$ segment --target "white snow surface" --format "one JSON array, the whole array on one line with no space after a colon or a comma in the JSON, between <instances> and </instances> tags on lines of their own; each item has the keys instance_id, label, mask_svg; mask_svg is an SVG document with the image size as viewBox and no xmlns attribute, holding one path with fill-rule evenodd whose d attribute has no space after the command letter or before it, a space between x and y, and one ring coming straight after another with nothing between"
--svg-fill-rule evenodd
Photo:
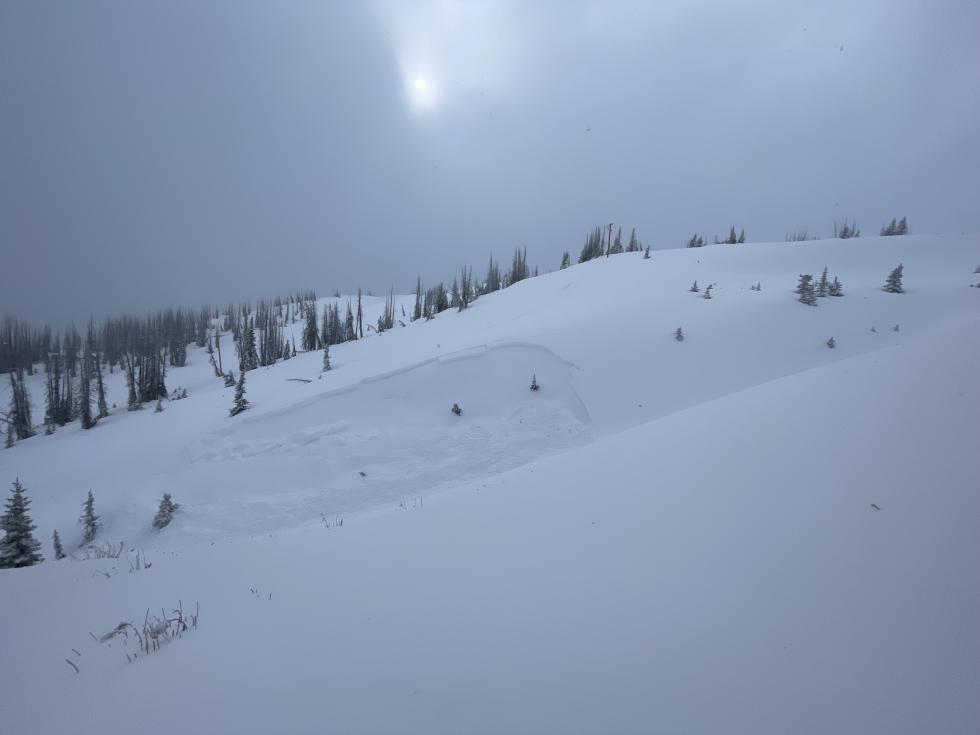
<instances>
[{"instance_id":1,"label":"white snow surface","mask_svg":"<svg viewBox=\"0 0 980 735\"><path fill-rule=\"evenodd\" d=\"M121 406L89 432L72 425L0 451L0 481L23 481L48 561L34 568L0 572L0 733L648 733L978 733L980 720L980 289L975 288L980 238L919 236L731 246L618 255L531 279L476 301L468 308L330 349L334 370L320 375L320 351L247 373L248 412L229 418L233 392L215 378L203 350L190 348L186 367L169 371L168 387L186 387L190 398L127 413L122 375L108 376L109 400ZM90 637L178 603L200 606L200 627L131 663L134 644L98 644ZM53 561L49 538L56 527L70 551L82 538L77 518L90 488L103 521L99 541L125 541L123 559ZM793 292L799 272L819 274L826 264L847 293L806 308ZM156 532L150 523L164 491L181 506L171 526ZM880 285L898 262L905 264L905 294L885 294ZM30 378L37 421L43 412L43 374ZM152 568L130 572L131 549L144 549ZM375 322L385 300L368 298L365 323ZM686 289L715 282L710 301ZM222 341L226 364L235 363L230 338ZM397 298L410 314L412 295ZM542 390L528 390L534 372Z\"/></svg>"}]
</instances>

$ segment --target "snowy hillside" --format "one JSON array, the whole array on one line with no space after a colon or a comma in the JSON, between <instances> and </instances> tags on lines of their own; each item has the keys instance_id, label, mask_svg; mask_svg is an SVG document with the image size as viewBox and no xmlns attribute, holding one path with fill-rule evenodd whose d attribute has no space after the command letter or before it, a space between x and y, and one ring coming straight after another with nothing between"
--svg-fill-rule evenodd
<instances>
[{"instance_id":1,"label":"snowy hillside","mask_svg":"<svg viewBox=\"0 0 980 735\"><path fill-rule=\"evenodd\" d=\"M980 317L980 238L890 237L713 247L618 255L534 278L476 300L470 307L331 348L332 371L321 373L322 352L247 372L248 412L229 418L233 392L216 379L203 350L189 349L186 367L171 369L167 386L187 388L188 399L127 413L122 375L107 376L112 415L87 432L74 425L0 451L0 481L23 481L48 561L34 568L0 572L2 656L2 733L423 732L974 733L980 731L980 594L976 566L980 553ZM200 604L200 626L130 664L135 642L96 643L91 636L176 603ZM145 551L152 568L130 572L132 550L119 559L53 561L49 539L56 528L71 552L82 540L77 518L90 489L103 522L98 539ZM846 294L807 308L793 292L799 273L819 274L826 265ZM150 523L165 491L181 505L173 524L158 532ZM906 293L886 294L880 285L898 263L904 263ZM43 406L43 373L29 379L35 406ZM377 320L385 299L368 299L365 322Z\"/></svg>"}]
</instances>

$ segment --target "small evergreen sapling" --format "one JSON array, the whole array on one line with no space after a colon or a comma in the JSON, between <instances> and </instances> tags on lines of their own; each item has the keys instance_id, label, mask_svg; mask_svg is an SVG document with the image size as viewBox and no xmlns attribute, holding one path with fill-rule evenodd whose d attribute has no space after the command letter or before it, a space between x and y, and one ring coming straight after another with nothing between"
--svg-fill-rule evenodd
<instances>
[{"instance_id":1,"label":"small evergreen sapling","mask_svg":"<svg viewBox=\"0 0 980 735\"><path fill-rule=\"evenodd\" d=\"M160 502L158 510L153 522L153 527L159 530L167 526L172 520L175 513L179 507L179 504L173 502L170 494L166 492Z\"/></svg>"},{"instance_id":2,"label":"small evergreen sapling","mask_svg":"<svg viewBox=\"0 0 980 735\"><path fill-rule=\"evenodd\" d=\"M799 281L796 291L799 295L799 301L807 305L813 306L817 305L816 297L814 293L814 288L812 282L812 274L800 274Z\"/></svg>"},{"instance_id":3,"label":"small evergreen sapling","mask_svg":"<svg viewBox=\"0 0 980 735\"><path fill-rule=\"evenodd\" d=\"M83 526L83 537L81 545L83 546L90 543L95 539L99 525L99 516L94 513L94 498L92 492L89 491L85 502L83 505L84 513L78 520Z\"/></svg>"},{"instance_id":4,"label":"small evergreen sapling","mask_svg":"<svg viewBox=\"0 0 980 735\"><path fill-rule=\"evenodd\" d=\"M6 533L0 543L0 569L20 568L34 565L43 561L43 556L40 552L41 544L32 536L35 528L29 513L30 500L26 497L24 489L18 478L14 480L11 496L6 500L6 511L0 518L0 529Z\"/></svg>"},{"instance_id":5,"label":"small evergreen sapling","mask_svg":"<svg viewBox=\"0 0 980 735\"><path fill-rule=\"evenodd\" d=\"M890 293L903 293L904 290L902 282L903 276L903 264L900 263L889 275L882 289Z\"/></svg>"},{"instance_id":6,"label":"small evergreen sapling","mask_svg":"<svg viewBox=\"0 0 980 735\"><path fill-rule=\"evenodd\" d=\"M325 372L331 370L331 367L329 351L329 344L324 343L323 357L322 368L322 372Z\"/></svg>"},{"instance_id":7,"label":"small evergreen sapling","mask_svg":"<svg viewBox=\"0 0 980 735\"><path fill-rule=\"evenodd\" d=\"M674 336L676 341L681 342L685 339L681 327L678 327L675 331Z\"/></svg>"},{"instance_id":8,"label":"small evergreen sapling","mask_svg":"<svg viewBox=\"0 0 980 735\"><path fill-rule=\"evenodd\" d=\"M646 246L644 253L643 259L649 259L650 257L650 250L649 246Z\"/></svg>"},{"instance_id":9,"label":"small evergreen sapling","mask_svg":"<svg viewBox=\"0 0 980 735\"><path fill-rule=\"evenodd\" d=\"M54 530L53 535L53 546L56 560L60 560L66 557L60 537L57 530Z\"/></svg>"},{"instance_id":10,"label":"small evergreen sapling","mask_svg":"<svg viewBox=\"0 0 980 735\"><path fill-rule=\"evenodd\" d=\"M454 402L454 403L451 409L452 413L457 416L461 416L462 412L462 411L458 404Z\"/></svg>"},{"instance_id":11,"label":"small evergreen sapling","mask_svg":"<svg viewBox=\"0 0 980 735\"><path fill-rule=\"evenodd\" d=\"M230 416L235 416L244 411L249 407L249 403L245 396L245 371L241 370L236 386L234 404L230 411Z\"/></svg>"},{"instance_id":12,"label":"small evergreen sapling","mask_svg":"<svg viewBox=\"0 0 980 735\"><path fill-rule=\"evenodd\" d=\"M224 383L225 387L231 387L235 385L236 381L234 376L233 371L229 371L224 377Z\"/></svg>"},{"instance_id":13,"label":"small evergreen sapling","mask_svg":"<svg viewBox=\"0 0 980 735\"><path fill-rule=\"evenodd\" d=\"M711 291L714 284L710 284L706 287L702 298L707 299L712 299Z\"/></svg>"},{"instance_id":14,"label":"small evergreen sapling","mask_svg":"<svg viewBox=\"0 0 980 735\"><path fill-rule=\"evenodd\" d=\"M530 387L530 391L537 391L541 388L536 379L536 374L532 374L532 381Z\"/></svg>"},{"instance_id":15,"label":"small evergreen sapling","mask_svg":"<svg viewBox=\"0 0 980 735\"><path fill-rule=\"evenodd\" d=\"M828 294L829 290L828 271L827 267L825 267L815 289L815 295L820 298L825 298Z\"/></svg>"},{"instance_id":16,"label":"small evergreen sapling","mask_svg":"<svg viewBox=\"0 0 980 735\"><path fill-rule=\"evenodd\" d=\"M835 340L833 336L832 336L827 340L826 344L828 348L834 349L836 346Z\"/></svg>"},{"instance_id":17,"label":"small evergreen sapling","mask_svg":"<svg viewBox=\"0 0 980 735\"><path fill-rule=\"evenodd\" d=\"M689 289L690 292L697 293L700 291L697 281L698 280L695 280L692 285Z\"/></svg>"},{"instance_id":18,"label":"small evergreen sapling","mask_svg":"<svg viewBox=\"0 0 980 735\"><path fill-rule=\"evenodd\" d=\"M844 296L842 285L836 276L833 281L828 288L828 292L830 296L835 297L840 297Z\"/></svg>"}]
</instances>

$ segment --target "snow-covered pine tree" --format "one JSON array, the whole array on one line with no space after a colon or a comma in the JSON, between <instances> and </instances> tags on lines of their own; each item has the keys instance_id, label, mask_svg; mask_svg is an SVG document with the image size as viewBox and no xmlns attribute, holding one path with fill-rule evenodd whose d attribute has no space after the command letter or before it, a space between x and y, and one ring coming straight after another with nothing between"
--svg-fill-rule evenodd
<instances>
[{"instance_id":1,"label":"snow-covered pine tree","mask_svg":"<svg viewBox=\"0 0 980 735\"><path fill-rule=\"evenodd\" d=\"M173 502L170 493L165 493L162 498L159 505L158 511L153 521L153 527L159 530L165 527L171 522L176 511L179 507L179 504Z\"/></svg>"},{"instance_id":2,"label":"snow-covered pine tree","mask_svg":"<svg viewBox=\"0 0 980 735\"><path fill-rule=\"evenodd\" d=\"M828 288L828 292L830 296L835 297L841 297L844 295L842 285L836 276L833 281Z\"/></svg>"},{"instance_id":3,"label":"snow-covered pine tree","mask_svg":"<svg viewBox=\"0 0 980 735\"><path fill-rule=\"evenodd\" d=\"M737 240L737 243L742 244L744 244L746 240L746 236L743 227L740 231L740 233Z\"/></svg>"},{"instance_id":4,"label":"snow-covered pine tree","mask_svg":"<svg viewBox=\"0 0 980 735\"><path fill-rule=\"evenodd\" d=\"M235 385L236 381L234 376L233 371L229 371L224 377L224 387L231 387Z\"/></svg>"},{"instance_id":5,"label":"snow-covered pine tree","mask_svg":"<svg viewBox=\"0 0 980 735\"><path fill-rule=\"evenodd\" d=\"M833 349L836 345L835 340L833 336L831 336L827 341L826 343L827 347Z\"/></svg>"},{"instance_id":6,"label":"snow-covered pine tree","mask_svg":"<svg viewBox=\"0 0 980 735\"><path fill-rule=\"evenodd\" d=\"M636 232L634 227L631 231L629 242L626 249L626 252L638 252L640 248L638 241L636 237Z\"/></svg>"},{"instance_id":7,"label":"snow-covered pine tree","mask_svg":"<svg viewBox=\"0 0 980 735\"><path fill-rule=\"evenodd\" d=\"M684 335L680 326L675 331L674 336L676 341L680 342L684 340Z\"/></svg>"},{"instance_id":8,"label":"snow-covered pine tree","mask_svg":"<svg viewBox=\"0 0 980 735\"><path fill-rule=\"evenodd\" d=\"M710 284L705 287L704 293L701 298L708 299L712 299L711 291L714 284Z\"/></svg>"},{"instance_id":9,"label":"snow-covered pine tree","mask_svg":"<svg viewBox=\"0 0 980 735\"><path fill-rule=\"evenodd\" d=\"M317 349L319 342L319 334L317 324L317 315L315 302L306 304L306 318L301 343L304 351L312 351Z\"/></svg>"},{"instance_id":10,"label":"snow-covered pine tree","mask_svg":"<svg viewBox=\"0 0 980 735\"><path fill-rule=\"evenodd\" d=\"M799 281L796 291L799 295L799 302L816 307L817 303L812 282L812 274L800 274Z\"/></svg>"},{"instance_id":11,"label":"snow-covered pine tree","mask_svg":"<svg viewBox=\"0 0 980 735\"><path fill-rule=\"evenodd\" d=\"M697 293L700 291L697 280L695 280L692 285L689 289L690 292Z\"/></svg>"},{"instance_id":12,"label":"snow-covered pine tree","mask_svg":"<svg viewBox=\"0 0 980 735\"><path fill-rule=\"evenodd\" d=\"M825 267L819 280L815 290L815 296L822 298L827 296L829 290L828 271L827 267Z\"/></svg>"},{"instance_id":13,"label":"snow-covered pine tree","mask_svg":"<svg viewBox=\"0 0 980 735\"><path fill-rule=\"evenodd\" d=\"M566 269L566 268L570 267L571 263L570 254L567 250L563 254L560 266L560 270Z\"/></svg>"},{"instance_id":14,"label":"snow-covered pine tree","mask_svg":"<svg viewBox=\"0 0 980 735\"><path fill-rule=\"evenodd\" d=\"M325 372L331 370L330 356L329 351L329 345L324 342L323 351L322 372Z\"/></svg>"},{"instance_id":15,"label":"snow-covered pine tree","mask_svg":"<svg viewBox=\"0 0 980 735\"><path fill-rule=\"evenodd\" d=\"M12 421L8 420L6 425L6 429L5 448L9 449L13 447L15 443L15 436L14 425Z\"/></svg>"},{"instance_id":16,"label":"snow-covered pine tree","mask_svg":"<svg viewBox=\"0 0 980 735\"><path fill-rule=\"evenodd\" d=\"M411 321L417 321L422 317L423 299L423 293L420 273L417 277L417 281L415 295L415 302ZM493 261L492 256L491 257L491 270Z\"/></svg>"},{"instance_id":17,"label":"snow-covered pine tree","mask_svg":"<svg viewBox=\"0 0 980 735\"><path fill-rule=\"evenodd\" d=\"M81 544L83 546L90 543L95 539L99 526L98 522L99 518L94 512L94 496L90 490L83 505L83 515L78 519L83 527L83 538Z\"/></svg>"},{"instance_id":18,"label":"snow-covered pine tree","mask_svg":"<svg viewBox=\"0 0 980 735\"><path fill-rule=\"evenodd\" d=\"M532 374L532 381L530 387L530 391L538 391L540 388L540 386L536 380L536 374Z\"/></svg>"},{"instance_id":19,"label":"snow-covered pine tree","mask_svg":"<svg viewBox=\"0 0 980 735\"><path fill-rule=\"evenodd\" d=\"M452 413L457 416L461 416L462 411L458 404L454 402L454 403L451 409Z\"/></svg>"},{"instance_id":20,"label":"snow-covered pine tree","mask_svg":"<svg viewBox=\"0 0 980 735\"><path fill-rule=\"evenodd\" d=\"M30 397L24 382L23 369L11 370L9 375L11 387L11 402L7 419L8 429L12 427L14 436L18 440L26 439L34 435L32 422Z\"/></svg>"},{"instance_id":21,"label":"snow-covered pine tree","mask_svg":"<svg viewBox=\"0 0 980 735\"><path fill-rule=\"evenodd\" d=\"M611 247L610 252L612 254L619 254L623 252L623 247L621 242L622 230L623 228L619 227L616 235Z\"/></svg>"},{"instance_id":22,"label":"snow-covered pine tree","mask_svg":"<svg viewBox=\"0 0 980 735\"><path fill-rule=\"evenodd\" d=\"M56 561L65 558L66 554L64 552L62 543L59 535L57 530L54 530L53 535L53 545L55 557Z\"/></svg>"},{"instance_id":23,"label":"snow-covered pine tree","mask_svg":"<svg viewBox=\"0 0 980 735\"><path fill-rule=\"evenodd\" d=\"M101 355L96 354L95 360L97 403L97 419L102 419L108 417L109 413L106 392L103 379L101 363Z\"/></svg>"},{"instance_id":24,"label":"snow-covered pine tree","mask_svg":"<svg viewBox=\"0 0 980 735\"><path fill-rule=\"evenodd\" d=\"M903 293L904 291L902 280L903 278L903 264L900 263L896 268L891 271L882 289L890 293Z\"/></svg>"},{"instance_id":25,"label":"snow-covered pine tree","mask_svg":"<svg viewBox=\"0 0 980 735\"><path fill-rule=\"evenodd\" d=\"M644 259L650 259L650 250L649 246L646 246L644 252Z\"/></svg>"},{"instance_id":26,"label":"snow-covered pine tree","mask_svg":"<svg viewBox=\"0 0 980 735\"><path fill-rule=\"evenodd\" d=\"M241 371L239 376L235 391L234 404L230 411L231 416L237 415L245 410L249 407L249 403L245 396L245 372Z\"/></svg>"},{"instance_id":27,"label":"snow-covered pine tree","mask_svg":"<svg viewBox=\"0 0 980 735\"><path fill-rule=\"evenodd\" d=\"M43 556L40 552L41 544L32 535L36 527L33 523L29 513L30 500L26 497L24 489L18 478L14 480L11 496L6 500L6 511L0 518L0 529L6 533L0 543L0 569L20 568L34 565L43 561Z\"/></svg>"}]
</instances>

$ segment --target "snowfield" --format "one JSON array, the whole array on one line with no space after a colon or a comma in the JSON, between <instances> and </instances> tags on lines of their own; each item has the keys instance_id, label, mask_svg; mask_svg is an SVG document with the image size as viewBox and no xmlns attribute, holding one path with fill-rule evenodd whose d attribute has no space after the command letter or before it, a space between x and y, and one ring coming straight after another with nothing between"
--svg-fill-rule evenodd
<instances>
[{"instance_id":1,"label":"snowfield","mask_svg":"<svg viewBox=\"0 0 980 735\"><path fill-rule=\"evenodd\" d=\"M408 325L331 348L332 371L321 374L321 351L246 373L248 412L229 418L233 392L215 378L203 349L189 348L187 366L168 372L167 386L187 388L189 398L129 413L122 374L107 376L112 415L87 433L74 424L0 450L0 481L23 481L47 560L37 567L0 572L0 733L650 733L980 733L980 341L980 238L918 236L727 246L618 255L534 278L427 321ZM129 663L136 643L93 641L125 620L141 625L147 613L178 606L200 605L200 626ZM126 542L122 558L53 561L52 530L74 551L81 539L80 506L91 488L103 524L97 541ZM846 293L807 308L792 293L799 273L819 275L825 265ZM181 506L171 526L156 532L150 524L164 491ZM880 286L897 263L904 262L906 294L885 294ZM30 379L36 422L43 413L43 372ZM385 299L369 298L364 324L376 322ZM714 286L710 301L688 291L693 280ZM152 567L130 571L136 549L144 551ZM235 362L231 338L221 341L226 366ZM411 314L412 295L397 300Z\"/></svg>"}]
</instances>

